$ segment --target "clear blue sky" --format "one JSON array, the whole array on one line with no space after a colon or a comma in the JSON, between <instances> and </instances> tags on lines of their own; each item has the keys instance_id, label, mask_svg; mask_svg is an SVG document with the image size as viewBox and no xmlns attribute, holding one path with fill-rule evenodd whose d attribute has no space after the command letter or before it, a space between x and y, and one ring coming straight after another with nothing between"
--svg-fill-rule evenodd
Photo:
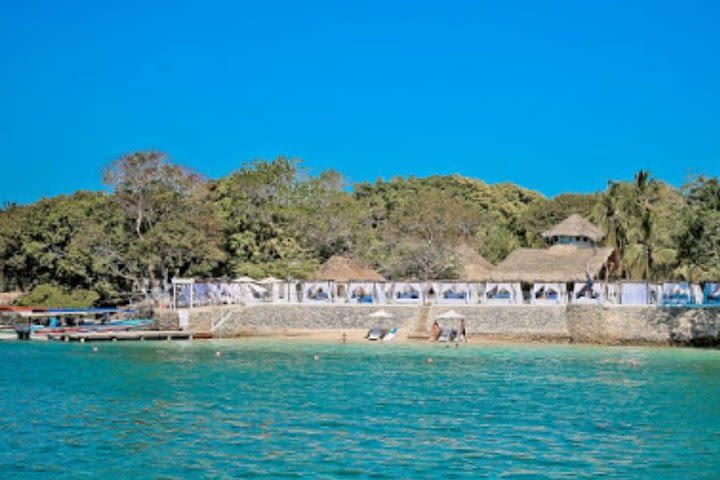
<instances>
[{"instance_id":1,"label":"clear blue sky","mask_svg":"<svg viewBox=\"0 0 720 480\"><path fill-rule=\"evenodd\" d=\"M43 196L101 187L101 166L125 152L153 147L211 177L218 177L255 158L298 157L315 173L332 166L353 181L412 174L459 173L492 182L512 181L547 194L604 189L607 178L628 178L641 167L677 185L693 173L720 175L720 2L662 1L376 1L141 1L4 1L0 18L0 201L30 202Z\"/></svg>"}]
</instances>

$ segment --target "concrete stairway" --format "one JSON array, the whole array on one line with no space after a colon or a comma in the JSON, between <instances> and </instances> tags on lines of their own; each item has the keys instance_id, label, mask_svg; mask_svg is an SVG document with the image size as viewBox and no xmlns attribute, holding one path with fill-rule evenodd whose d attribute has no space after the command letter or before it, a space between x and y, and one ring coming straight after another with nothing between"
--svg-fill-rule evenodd
<instances>
[{"instance_id":1,"label":"concrete stairway","mask_svg":"<svg viewBox=\"0 0 720 480\"><path fill-rule=\"evenodd\" d=\"M430 318L430 315L432 307L431 305L425 305L421 307L421 308L417 318L415 322L415 330L408 335L408 339L416 339L425 340L429 338L427 323Z\"/></svg>"}]
</instances>

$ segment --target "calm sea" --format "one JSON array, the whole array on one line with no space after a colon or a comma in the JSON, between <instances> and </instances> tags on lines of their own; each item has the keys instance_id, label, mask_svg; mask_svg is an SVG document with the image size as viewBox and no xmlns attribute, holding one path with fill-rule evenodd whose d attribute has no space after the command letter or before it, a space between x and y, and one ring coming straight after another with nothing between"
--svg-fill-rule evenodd
<instances>
[{"instance_id":1,"label":"calm sea","mask_svg":"<svg viewBox=\"0 0 720 480\"><path fill-rule=\"evenodd\" d=\"M720 469L720 351L705 350L555 346L470 346L448 349L433 345L352 345L242 340L222 342L140 343L97 344L97 353L87 344L0 343L0 471L3 478L329 478L575 478L604 476L610 478L719 478Z\"/></svg>"}]
</instances>

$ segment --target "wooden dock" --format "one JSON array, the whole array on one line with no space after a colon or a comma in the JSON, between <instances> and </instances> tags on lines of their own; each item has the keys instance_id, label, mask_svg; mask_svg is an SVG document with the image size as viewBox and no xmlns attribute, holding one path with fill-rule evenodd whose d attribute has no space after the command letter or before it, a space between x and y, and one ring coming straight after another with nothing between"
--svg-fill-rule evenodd
<instances>
[{"instance_id":1,"label":"wooden dock","mask_svg":"<svg viewBox=\"0 0 720 480\"><path fill-rule=\"evenodd\" d=\"M62 341L68 342L72 341L76 341L81 343L93 341L148 341L152 340L156 341L187 340L191 340L203 336L190 331L180 331L176 330L166 331L144 330L132 330L130 331L90 332L77 332L59 333L47 336L49 340Z\"/></svg>"}]
</instances>

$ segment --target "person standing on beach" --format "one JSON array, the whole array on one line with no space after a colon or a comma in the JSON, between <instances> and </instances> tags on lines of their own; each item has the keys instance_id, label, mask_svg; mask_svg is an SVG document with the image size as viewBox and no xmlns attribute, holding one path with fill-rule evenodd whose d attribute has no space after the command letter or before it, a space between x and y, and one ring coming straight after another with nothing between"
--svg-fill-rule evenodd
<instances>
[{"instance_id":1,"label":"person standing on beach","mask_svg":"<svg viewBox=\"0 0 720 480\"><path fill-rule=\"evenodd\" d=\"M432 326L431 333L431 340L436 341L440 334L440 327L437 321L438 320L435 320Z\"/></svg>"},{"instance_id":2,"label":"person standing on beach","mask_svg":"<svg viewBox=\"0 0 720 480\"><path fill-rule=\"evenodd\" d=\"M462 318L460 322L460 336L462 341L464 342L467 340L466 327L464 318Z\"/></svg>"}]
</instances>

